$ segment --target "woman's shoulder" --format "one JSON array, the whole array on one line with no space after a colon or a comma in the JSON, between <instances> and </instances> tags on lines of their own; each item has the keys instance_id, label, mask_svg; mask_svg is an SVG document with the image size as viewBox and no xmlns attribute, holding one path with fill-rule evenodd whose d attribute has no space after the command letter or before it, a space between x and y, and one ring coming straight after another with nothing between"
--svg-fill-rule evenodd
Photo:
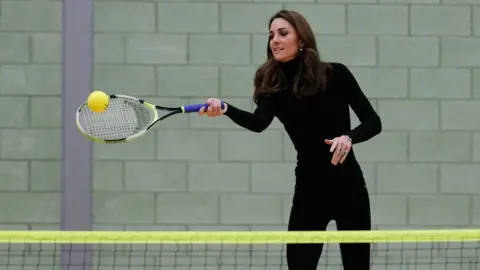
<instances>
[{"instance_id":1,"label":"woman's shoulder","mask_svg":"<svg viewBox=\"0 0 480 270\"><path fill-rule=\"evenodd\" d=\"M351 71L347 66L346 64L339 62L327 62L328 65L326 73L327 73L327 81L330 87L331 86L335 86L342 85L344 82L352 79L353 75Z\"/></svg>"},{"instance_id":2,"label":"woman's shoulder","mask_svg":"<svg viewBox=\"0 0 480 270\"><path fill-rule=\"evenodd\" d=\"M326 64L330 65L329 66L329 71L328 71L331 75L338 76L343 76L348 75L351 73L348 67L344 63L338 62L327 62Z\"/></svg>"}]
</instances>

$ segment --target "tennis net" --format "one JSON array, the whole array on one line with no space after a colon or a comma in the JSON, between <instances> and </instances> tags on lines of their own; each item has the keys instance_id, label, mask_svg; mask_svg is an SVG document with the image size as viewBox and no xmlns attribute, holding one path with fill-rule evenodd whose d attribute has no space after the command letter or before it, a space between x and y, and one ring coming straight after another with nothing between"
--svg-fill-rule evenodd
<instances>
[{"instance_id":1,"label":"tennis net","mask_svg":"<svg viewBox=\"0 0 480 270\"><path fill-rule=\"evenodd\" d=\"M479 269L480 230L396 230L394 231L347 231L305 232L256 231L238 232L228 231L222 232L197 231L175 232L135 232L123 231L111 232L99 231L77 232L55 231L0 231L0 269L17 270L88 269L143 270L147 269L202 270L252 269L259 270L288 269L286 259L286 243L301 244L324 243L322 257L319 263L319 269L343 269L339 243L371 243L371 269L385 269L452 270L461 269L470 270ZM92 260L87 259L90 253Z\"/></svg>"}]
</instances>

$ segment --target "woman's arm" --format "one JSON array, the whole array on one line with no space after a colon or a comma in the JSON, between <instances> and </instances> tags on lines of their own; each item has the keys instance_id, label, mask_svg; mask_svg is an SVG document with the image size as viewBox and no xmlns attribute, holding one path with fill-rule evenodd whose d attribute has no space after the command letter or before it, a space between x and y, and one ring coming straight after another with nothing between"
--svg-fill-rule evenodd
<instances>
[{"instance_id":1,"label":"woman's arm","mask_svg":"<svg viewBox=\"0 0 480 270\"><path fill-rule=\"evenodd\" d=\"M261 97L258 101L257 106L253 113L248 112L240 109L228 103L227 104L227 109L224 114L230 118L234 123L251 131L259 133L265 130L272 122L274 118L274 114L273 107L269 98L265 97Z\"/></svg>"},{"instance_id":2,"label":"woman's arm","mask_svg":"<svg viewBox=\"0 0 480 270\"><path fill-rule=\"evenodd\" d=\"M345 65L337 63L336 67L337 67L340 76L339 80L342 84L344 88L347 101L350 106L359 119L360 120L360 124L345 135L348 135L352 141L352 144L364 142L379 134L382 130L382 126L381 119L372 106L370 102L361 89L357 81L352 73Z\"/></svg>"}]
</instances>

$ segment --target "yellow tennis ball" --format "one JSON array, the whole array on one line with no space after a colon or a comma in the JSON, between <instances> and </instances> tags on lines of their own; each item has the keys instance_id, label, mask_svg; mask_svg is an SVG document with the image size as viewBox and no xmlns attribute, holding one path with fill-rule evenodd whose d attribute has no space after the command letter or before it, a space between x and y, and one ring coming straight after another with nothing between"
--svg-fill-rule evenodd
<instances>
[{"instance_id":1,"label":"yellow tennis ball","mask_svg":"<svg viewBox=\"0 0 480 270\"><path fill-rule=\"evenodd\" d=\"M87 102L88 106L92 112L103 112L107 109L109 102L109 97L106 93L96 90L98 91L93 91L89 96Z\"/></svg>"}]
</instances>

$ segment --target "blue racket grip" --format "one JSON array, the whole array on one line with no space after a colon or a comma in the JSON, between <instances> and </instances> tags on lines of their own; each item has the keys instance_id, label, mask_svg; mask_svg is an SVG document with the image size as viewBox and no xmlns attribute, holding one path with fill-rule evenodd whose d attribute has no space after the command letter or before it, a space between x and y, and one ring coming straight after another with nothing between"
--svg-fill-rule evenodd
<instances>
[{"instance_id":1,"label":"blue racket grip","mask_svg":"<svg viewBox=\"0 0 480 270\"><path fill-rule=\"evenodd\" d=\"M202 104L192 104L183 106L183 112L186 113L199 112L202 107L208 108L208 104L204 103ZM224 103L224 101L221 101L221 108L223 109L225 108Z\"/></svg>"}]
</instances>

